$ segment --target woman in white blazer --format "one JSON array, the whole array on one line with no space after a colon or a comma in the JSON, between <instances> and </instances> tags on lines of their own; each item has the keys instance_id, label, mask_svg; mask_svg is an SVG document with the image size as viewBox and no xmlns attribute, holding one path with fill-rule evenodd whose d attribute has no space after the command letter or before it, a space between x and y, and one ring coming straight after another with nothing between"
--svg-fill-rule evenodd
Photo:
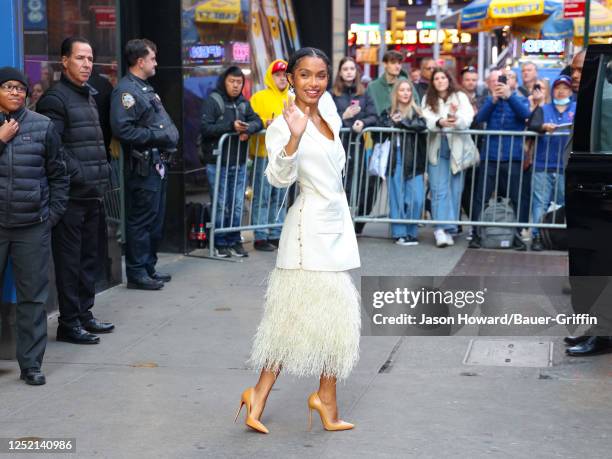
<instances>
[{"instance_id":1,"label":"woman in white blazer","mask_svg":"<svg viewBox=\"0 0 612 459\"><path fill-rule=\"evenodd\" d=\"M465 167L465 158L475 158L474 145L468 134L448 133L449 130L468 129L474 116L474 110L466 94L457 88L451 75L446 69L436 68L432 74L431 83L422 102L423 114L430 132L428 143L428 174L431 193L432 216L434 220L447 221L458 221L460 217L460 203L463 186L463 175L462 171ZM455 244L452 235L457 232L457 225L444 224L435 226L434 235L437 247L444 247Z\"/></svg>"},{"instance_id":2,"label":"woman in white blazer","mask_svg":"<svg viewBox=\"0 0 612 459\"><path fill-rule=\"evenodd\" d=\"M263 316L256 333L249 362L251 366L261 371L258 383L242 393L240 407L247 405L246 425L260 432L269 433L260 420L269 393L281 369L297 376L320 376L320 387L308 399L309 413L317 409L326 430L349 430L354 426L338 418L336 399L336 380L346 378L358 359L360 328L359 296L347 271L360 266L358 248L342 180L345 163L345 153L339 135L341 121L326 90L330 73L329 59L321 50L303 47L289 61L287 75L295 94L295 101L288 104L282 114L267 128L266 139L269 163L265 173L272 186L286 188L297 181L301 192L289 210L282 231L276 265L269 278Z\"/></svg>"}]
</instances>

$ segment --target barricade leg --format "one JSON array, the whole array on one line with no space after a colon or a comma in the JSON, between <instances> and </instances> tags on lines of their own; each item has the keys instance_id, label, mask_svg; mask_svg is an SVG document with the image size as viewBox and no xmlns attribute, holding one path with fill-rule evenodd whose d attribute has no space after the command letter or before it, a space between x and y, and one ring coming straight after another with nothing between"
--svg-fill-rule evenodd
<instances>
[{"instance_id":1,"label":"barricade leg","mask_svg":"<svg viewBox=\"0 0 612 459\"><path fill-rule=\"evenodd\" d=\"M236 227L241 225L244 202L244 198L246 183L246 164L231 166L228 172L227 206L225 227ZM240 231L234 231L225 233L225 241L229 247L241 242Z\"/></svg>"},{"instance_id":2,"label":"barricade leg","mask_svg":"<svg viewBox=\"0 0 612 459\"><path fill-rule=\"evenodd\" d=\"M251 216L252 225L263 225L269 223L270 203L270 198L273 191L270 186L264 174L265 169L267 165L267 158L263 157L255 157L254 161L253 184L253 202ZM268 230L264 229L256 229L254 232L255 241L268 239Z\"/></svg>"},{"instance_id":3,"label":"barricade leg","mask_svg":"<svg viewBox=\"0 0 612 459\"><path fill-rule=\"evenodd\" d=\"M533 190L532 219L533 223L540 223L542 218L546 211L550 203L553 189L550 175L545 171L540 171L533 174ZM532 233L535 238L539 233L539 228L533 228Z\"/></svg>"},{"instance_id":4,"label":"barricade leg","mask_svg":"<svg viewBox=\"0 0 612 459\"><path fill-rule=\"evenodd\" d=\"M226 202L227 190L227 174L222 166L218 172L218 184L215 181L218 166L210 164L206 166L206 172L210 187L217 190L216 200L214 228L223 228L227 206ZM214 236L214 247L224 247L228 246L225 233L219 233Z\"/></svg>"},{"instance_id":5,"label":"barricade leg","mask_svg":"<svg viewBox=\"0 0 612 459\"><path fill-rule=\"evenodd\" d=\"M405 187L404 191L405 201L406 217L409 219L420 219L422 216L425 197L424 176L422 173L405 181ZM417 239L418 233L418 224L407 224L407 235Z\"/></svg>"}]
</instances>

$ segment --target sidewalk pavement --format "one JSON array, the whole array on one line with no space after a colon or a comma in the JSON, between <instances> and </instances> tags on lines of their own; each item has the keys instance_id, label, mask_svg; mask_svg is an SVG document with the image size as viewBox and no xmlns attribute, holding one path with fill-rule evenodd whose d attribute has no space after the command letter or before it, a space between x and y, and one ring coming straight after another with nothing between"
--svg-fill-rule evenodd
<instances>
[{"instance_id":1,"label":"sidewalk pavement","mask_svg":"<svg viewBox=\"0 0 612 459\"><path fill-rule=\"evenodd\" d=\"M77 454L56 457L153 458L303 458L492 457L609 457L612 446L612 433L609 422L612 411L612 355L586 358L567 358L560 338L544 338L555 343L552 368L470 366L462 364L470 337L362 337L360 362L350 378L338 387L340 414L357 426L351 431L333 433L324 431L315 415L312 432L307 431L306 396L316 389L318 381L281 375L272 392L262 420L272 433L260 435L244 427L244 409L237 424L232 424L242 390L256 382L256 374L244 366L260 316L266 276L273 266L276 254L253 252L242 263L169 255L162 257L163 270L172 273L173 280L160 292L133 291L120 285L98 296L94 312L100 319L111 320L118 326L114 334L102 335L100 345L80 346L55 342L56 320L49 322L49 340L44 366L48 382L44 387L31 387L21 383L16 362L0 361L0 437L76 438ZM444 275L451 272L466 250L466 240L444 250L435 249L429 234L418 247L399 247L386 240L368 237L359 238L363 269L353 273L357 281L360 275Z\"/></svg>"}]
</instances>

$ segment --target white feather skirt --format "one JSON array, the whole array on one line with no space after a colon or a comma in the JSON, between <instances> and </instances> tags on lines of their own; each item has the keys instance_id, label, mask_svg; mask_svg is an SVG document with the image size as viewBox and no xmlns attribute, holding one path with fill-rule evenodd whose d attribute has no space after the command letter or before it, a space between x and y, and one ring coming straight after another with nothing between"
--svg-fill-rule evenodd
<instances>
[{"instance_id":1,"label":"white feather skirt","mask_svg":"<svg viewBox=\"0 0 612 459\"><path fill-rule=\"evenodd\" d=\"M275 268L270 275L265 300L264 313L254 338L249 365L258 370L263 368L273 371L280 370L298 376L331 376L344 380L349 374L359 358L359 345L361 321L359 295L348 272L329 272L286 269Z\"/></svg>"}]
</instances>

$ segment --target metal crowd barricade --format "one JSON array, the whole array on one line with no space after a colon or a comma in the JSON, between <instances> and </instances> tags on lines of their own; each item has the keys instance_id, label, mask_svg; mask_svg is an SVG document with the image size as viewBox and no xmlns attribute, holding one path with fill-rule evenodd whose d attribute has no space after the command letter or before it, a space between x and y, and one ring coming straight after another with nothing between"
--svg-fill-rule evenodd
<instances>
[{"instance_id":1,"label":"metal crowd barricade","mask_svg":"<svg viewBox=\"0 0 612 459\"><path fill-rule=\"evenodd\" d=\"M268 182L264 174L268 159L265 150L265 130L241 142L237 133L225 134L221 137L215 150L216 162L214 169L214 178L209 175L213 183L209 182L212 198L211 220L207 225L209 237L208 248L210 257L215 258L215 248L220 238L227 244L228 234L230 241L237 241L241 231L269 231L277 228L279 237L286 212L299 193L299 187L295 184L286 189L273 188ZM358 135L349 129L342 128L340 134L342 143L348 151L352 151ZM261 149L262 156L257 156Z\"/></svg>"},{"instance_id":2,"label":"metal crowd barricade","mask_svg":"<svg viewBox=\"0 0 612 459\"><path fill-rule=\"evenodd\" d=\"M481 154L480 165L461 170L461 200L456 203L456 219L435 219L435 209L429 209L426 202L431 196L430 162L426 150L433 132L417 133L401 129L373 127L356 133L349 129L341 129L340 136L347 154L344 183L352 215L357 227L372 222L395 224L458 225L564 229L564 223L543 223L532 219L535 192L534 185L541 183L535 173L540 168L553 175L544 179L553 181L553 202L559 204L563 171L563 148L568 132L542 135L528 131L503 131L469 130L447 132L471 137ZM264 174L267 158L264 145L265 130L242 142L237 134L223 134L215 151L216 161L213 169L207 170L212 198L211 221L207 224L208 232L209 256L215 258L215 247L221 238L225 244L240 241L240 231L267 231L282 228L285 213L300 191L296 183L287 189L278 189L270 186ZM485 171L489 174L488 185L490 194L483 185L483 197L489 194L495 197L515 195L515 222L495 221L479 219L488 204L487 199L479 199L478 188ZM423 175L423 192L422 207L408 217L397 209L406 203L404 183ZM368 171L377 144L383 144L388 139L390 146L388 163L382 178ZM502 161L502 153L513 150L518 142L521 150L520 161ZM393 195L388 194L391 181L393 185ZM553 142L554 138L560 136L562 141ZM492 149L488 148L496 141L498 145ZM262 156L257 155L262 148ZM439 203L431 202L434 207Z\"/></svg>"},{"instance_id":3,"label":"metal crowd barricade","mask_svg":"<svg viewBox=\"0 0 612 459\"><path fill-rule=\"evenodd\" d=\"M110 189L105 194L103 201L106 218L107 221L120 226L122 219L122 200L121 189L122 191L120 176L121 176L120 167L120 160L113 160L110 163L111 171Z\"/></svg>"},{"instance_id":4,"label":"metal crowd barricade","mask_svg":"<svg viewBox=\"0 0 612 459\"><path fill-rule=\"evenodd\" d=\"M438 203L431 191L431 166L426 149L433 135L439 135L439 131L418 134L404 129L373 127L363 130L352 145L347 169L353 173L348 179L347 193L354 221L358 224L372 222L396 224L459 225L562 229L566 227L564 223L556 223L554 204L562 203L563 177L563 151L570 132L543 134L527 131L455 130L446 133L470 136L480 152L481 164L461 170L461 199L456 205L455 219L435 219L435 208ZM404 192L398 198L389 193L389 188L397 187L397 183L406 184L415 179L420 171L417 165L425 162L424 174L425 198L417 216L396 218L390 215L390 207L397 207L397 201L412 201ZM489 203L488 197L514 197L513 203L516 219L511 222L495 221L478 219ZM532 219L534 200L547 179L554 192L552 202L539 204L546 207L544 213L553 206L553 223L543 223ZM390 144L387 167L382 178L368 171L372 164L372 157L377 155L377 145L383 145L388 140ZM520 160L504 161L503 153L507 153L511 156L518 142L520 146ZM539 177L535 172L547 172L549 177ZM404 176L405 169L411 170L411 176ZM431 201L432 209L427 206L426 201ZM400 162L402 166L399 171L396 167ZM407 161L412 167L404 167Z\"/></svg>"}]
</instances>

